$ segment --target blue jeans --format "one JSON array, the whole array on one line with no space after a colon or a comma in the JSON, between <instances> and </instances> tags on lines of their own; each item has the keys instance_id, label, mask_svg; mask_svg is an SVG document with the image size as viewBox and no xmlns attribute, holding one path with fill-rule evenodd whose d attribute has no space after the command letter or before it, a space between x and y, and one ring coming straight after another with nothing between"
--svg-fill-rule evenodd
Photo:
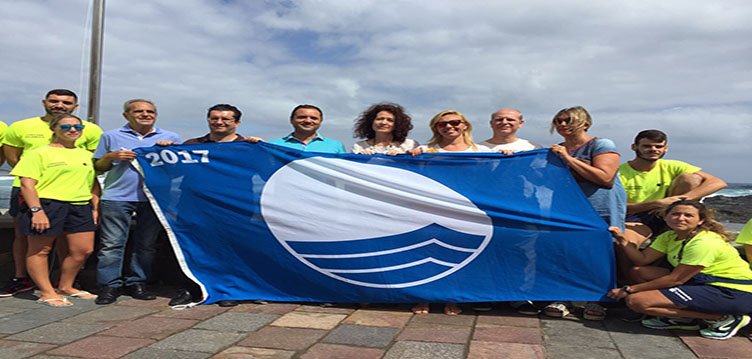
<instances>
[{"instance_id":1,"label":"blue jeans","mask_svg":"<svg viewBox=\"0 0 752 359\"><path fill-rule=\"evenodd\" d=\"M161 226L149 203L145 202L135 202L102 200L100 206L100 239L101 247L97 253L98 262L97 269L97 280L99 285L113 287L129 286L138 283L143 283L150 277L152 265L156 251L155 245ZM129 229L134 211L136 215L136 224L134 229L132 249L128 268L123 268L125 260L124 256L125 248L129 235Z\"/></svg>"}]
</instances>

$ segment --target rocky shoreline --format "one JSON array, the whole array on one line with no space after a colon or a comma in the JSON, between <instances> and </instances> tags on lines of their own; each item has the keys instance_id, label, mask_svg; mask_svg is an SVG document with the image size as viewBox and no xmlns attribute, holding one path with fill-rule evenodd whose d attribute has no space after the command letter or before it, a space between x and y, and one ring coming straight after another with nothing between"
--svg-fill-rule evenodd
<instances>
[{"instance_id":1,"label":"rocky shoreline","mask_svg":"<svg viewBox=\"0 0 752 359\"><path fill-rule=\"evenodd\" d=\"M721 222L739 223L742 224L746 223L752 216L752 195L732 197L717 195L719 196L707 197L702 201L706 206L715 210L715 219Z\"/></svg>"}]
</instances>

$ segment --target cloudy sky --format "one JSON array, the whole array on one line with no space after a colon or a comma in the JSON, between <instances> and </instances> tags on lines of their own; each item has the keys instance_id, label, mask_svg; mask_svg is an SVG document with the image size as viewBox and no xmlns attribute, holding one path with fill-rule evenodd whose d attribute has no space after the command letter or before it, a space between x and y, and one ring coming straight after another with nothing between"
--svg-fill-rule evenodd
<instances>
[{"instance_id":1,"label":"cloudy sky","mask_svg":"<svg viewBox=\"0 0 752 359\"><path fill-rule=\"evenodd\" d=\"M561 140L547 131L552 116L562 108L582 104L595 118L590 134L615 140L625 161L633 157L629 144L638 130L656 127L669 133L669 158L684 160L730 182L752 182L752 41L752 5L744 0L709 1L483 1L311 0L307 1L133 0L107 2L100 124L106 131L122 125L121 104L129 98L150 98L159 106L158 126L177 132L185 139L206 134L205 109L216 103L233 103L244 112L240 133L272 139L289 133L288 113L296 104L309 103L323 107L325 118L321 134L352 145L352 121L371 104L384 101L400 103L412 114L415 129L410 136L424 143L429 136L428 121L434 114L447 109L461 111L475 124L474 137L478 140L489 138L488 114L501 107L521 109L527 121L518 135L547 146ZM40 101L48 89L69 88L82 95L80 115L86 116L90 0L0 0L0 36L1 119L7 123L42 114Z\"/></svg>"}]
</instances>

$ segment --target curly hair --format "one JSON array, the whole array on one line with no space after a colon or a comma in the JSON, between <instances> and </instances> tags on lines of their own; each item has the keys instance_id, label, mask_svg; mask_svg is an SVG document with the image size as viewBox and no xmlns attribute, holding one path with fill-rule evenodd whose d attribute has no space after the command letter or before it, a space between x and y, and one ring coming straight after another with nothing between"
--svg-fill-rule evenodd
<instances>
[{"instance_id":1,"label":"curly hair","mask_svg":"<svg viewBox=\"0 0 752 359\"><path fill-rule=\"evenodd\" d=\"M394 103L379 103L371 106L358 117L355 121L353 132L355 138L373 139L375 136L375 132L373 129L373 123L378 113L382 111L388 112L395 116L394 129L392 133L393 142L400 143L405 141L409 132L413 127L410 116L405 111L403 107Z\"/></svg>"},{"instance_id":2,"label":"curly hair","mask_svg":"<svg viewBox=\"0 0 752 359\"><path fill-rule=\"evenodd\" d=\"M463 134L463 139L466 144L470 145L473 149L477 149L477 147L473 141L471 131L472 133L472 125L467 119L464 115L457 111L451 110L447 110L439 113L432 118L429 123L430 127L432 131L432 137L427 144L427 146L431 147L439 144L442 138L442 136L437 128L437 124L442 117L449 115L456 115L460 117L462 121L467 127Z\"/></svg>"},{"instance_id":3,"label":"curly hair","mask_svg":"<svg viewBox=\"0 0 752 359\"><path fill-rule=\"evenodd\" d=\"M673 208L680 205L692 206L698 210L699 216L703 223L699 224L692 233L692 236L701 231L709 231L714 232L721 236L724 240L729 241L728 235L724 226L715 220L713 215L714 213L713 209L708 209L705 205L697 201L691 200L683 199L674 202L667 206L664 212L664 217L668 215Z\"/></svg>"}]
</instances>

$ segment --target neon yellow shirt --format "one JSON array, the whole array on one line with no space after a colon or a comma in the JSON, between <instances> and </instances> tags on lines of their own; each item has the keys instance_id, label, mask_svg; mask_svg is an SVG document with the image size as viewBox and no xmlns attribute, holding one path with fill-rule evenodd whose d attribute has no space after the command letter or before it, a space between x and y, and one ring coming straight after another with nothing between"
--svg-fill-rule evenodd
<instances>
[{"instance_id":1,"label":"neon yellow shirt","mask_svg":"<svg viewBox=\"0 0 752 359\"><path fill-rule=\"evenodd\" d=\"M681 264L703 266L702 273L719 277L735 279L752 279L752 272L748 263L741 258L737 250L716 233L707 231L702 231L693 237L685 246L682 256ZM666 254L668 262L674 266L679 266L678 255L683 241L675 240L677 236L674 231L667 231L657 237L649 247ZM714 282L707 284L735 289L747 292L752 292L752 285Z\"/></svg>"},{"instance_id":2,"label":"neon yellow shirt","mask_svg":"<svg viewBox=\"0 0 752 359\"><path fill-rule=\"evenodd\" d=\"M632 168L628 163L624 163L619 166L619 176L627 194L627 203L639 203L662 199L666 197L672 182L676 177L683 173L693 173L701 170L701 168L680 161L659 159L653 169L647 172L639 172Z\"/></svg>"},{"instance_id":3,"label":"neon yellow shirt","mask_svg":"<svg viewBox=\"0 0 752 359\"><path fill-rule=\"evenodd\" d=\"M8 128L3 139L3 144L23 149L19 161L30 151L50 143L53 132L49 128L49 123L42 120L42 117L35 117L13 123ZM87 121L81 121L85 126L81 136L75 143L76 147L88 150L92 152L95 151L102 133L101 128L95 124ZM20 187L20 183L17 177L12 185L15 187Z\"/></svg>"},{"instance_id":4,"label":"neon yellow shirt","mask_svg":"<svg viewBox=\"0 0 752 359\"><path fill-rule=\"evenodd\" d=\"M0 142L2 142L8 127L4 122L0 121Z\"/></svg>"},{"instance_id":5,"label":"neon yellow shirt","mask_svg":"<svg viewBox=\"0 0 752 359\"><path fill-rule=\"evenodd\" d=\"M739 234L736 239L735 242L739 244L743 244L752 245L752 219L750 219L745 225L739 233Z\"/></svg>"},{"instance_id":6,"label":"neon yellow shirt","mask_svg":"<svg viewBox=\"0 0 752 359\"><path fill-rule=\"evenodd\" d=\"M88 202L92 196L91 192L95 175L92 158L93 154L86 150L78 148L69 149L57 147L43 146L30 151L20 160L11 172L13 176L32 178L38 181L35 187L40 198L51 199L75 203Z\"/></svg>"}]
</instances>

